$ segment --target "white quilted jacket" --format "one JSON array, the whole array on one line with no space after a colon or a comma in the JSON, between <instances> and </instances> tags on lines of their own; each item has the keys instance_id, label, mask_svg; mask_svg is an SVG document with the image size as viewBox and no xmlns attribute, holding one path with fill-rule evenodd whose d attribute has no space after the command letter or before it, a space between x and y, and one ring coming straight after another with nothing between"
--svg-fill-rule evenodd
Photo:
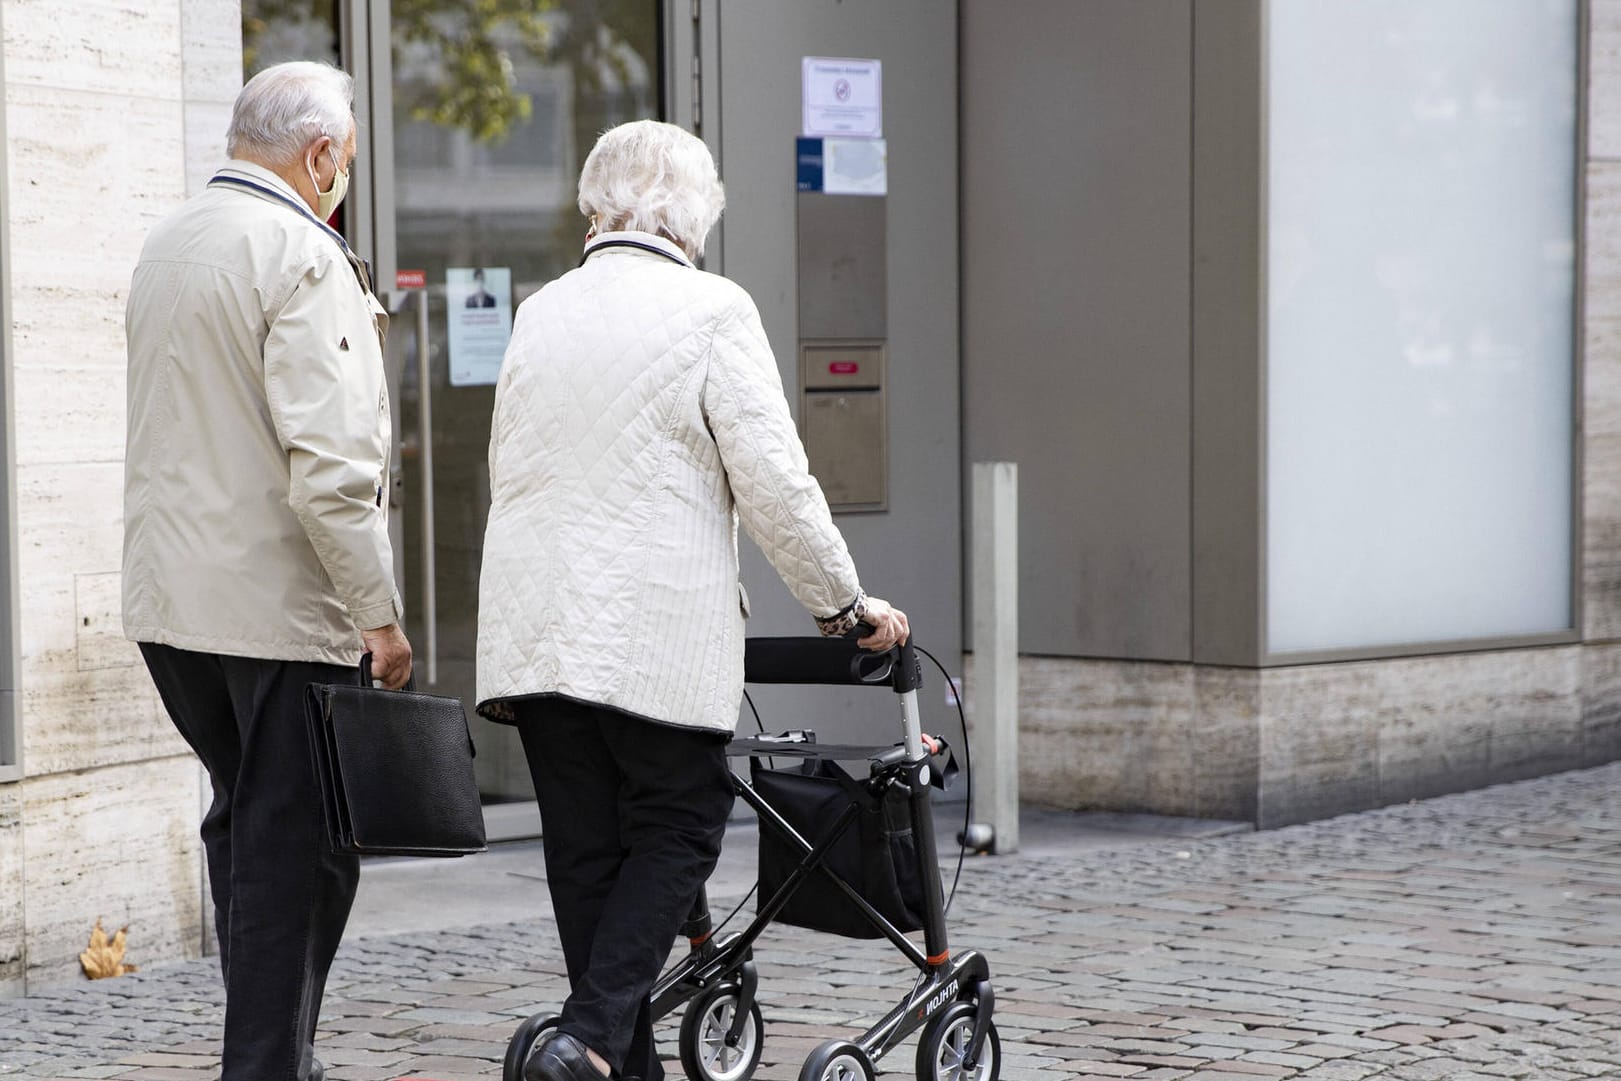
<instances>
[{"instance_id":1,"label":"white quilted jacket","mask_svg":"<svg viewBox=\"0 0 1621 1081\"><path fill-rule=\"evenodd\" d=\"M676 245L649 233L605 233L589 244L583 265L546 286L520 306L498 384L490 453L491 505L480 585L477 696L481 711L497 700L555 694L616 708L658 722L731 732L742 694L745 603L738 582L737 524L740 520L801 603L816 616L832 616L851 603L860 589L855 567L807 463L756 308L744 289L723 278L695 269Z\"/></svg>"}]
</instances>

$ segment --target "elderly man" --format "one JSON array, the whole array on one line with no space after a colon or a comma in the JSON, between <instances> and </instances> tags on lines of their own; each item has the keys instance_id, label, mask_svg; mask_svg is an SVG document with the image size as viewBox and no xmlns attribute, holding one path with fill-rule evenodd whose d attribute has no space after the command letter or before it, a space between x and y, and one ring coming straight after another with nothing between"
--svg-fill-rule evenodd
<instances>
[{"instance_id":1,"label":"elderly man","mask_svg":"<svg viewBox=\"0 0 1621 1081\"><path fill-rule=\"evenodd\" d=\"M293 62L266 69L246 84L235 104L227 142L231 158L200 194L153 229L134 274L127 310L128 398L123 614L175 726L207 766L214 800L202 824L227 995L223 1055L223 1081L319 1078L311 1044L325 981L356 891L358 862L328 850L302 710L303 689L312 682L354 681L362 649L372 652L374 676L391 688L404 685L412 667L386 525L390 425L382 356L385 316L370 291L366 268L326 222L343 197L357 146L350 76L326 65Z\"/></svg>"}]
</instances>

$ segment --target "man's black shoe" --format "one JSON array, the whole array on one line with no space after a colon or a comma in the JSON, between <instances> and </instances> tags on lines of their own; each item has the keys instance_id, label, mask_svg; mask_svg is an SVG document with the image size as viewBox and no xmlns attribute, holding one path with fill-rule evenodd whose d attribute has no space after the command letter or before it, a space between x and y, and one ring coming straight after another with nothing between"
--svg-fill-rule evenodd
<instances>
[{"instance_id":1,"label":"man's black shoe","mask_svg":"<svg viewBox=\"0 0 1621 1081\"><path fill-rule=\"evenodd\" d=\"M553 1032L531 1053L524 1065L525 1081L607 1081L605 1077L589 1059L587 1048L576 1038L566 1033Z\"/></svg>"}]
</instances>

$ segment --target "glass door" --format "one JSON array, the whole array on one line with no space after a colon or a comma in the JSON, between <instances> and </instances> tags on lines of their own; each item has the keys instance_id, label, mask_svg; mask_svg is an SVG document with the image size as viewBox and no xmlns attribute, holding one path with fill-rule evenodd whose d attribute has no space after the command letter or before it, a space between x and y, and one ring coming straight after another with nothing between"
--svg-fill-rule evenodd
<instances>
[{"instance_id":1,"label":"glass door","mask_svg":"<svg viewBox=\"0 0 1621 1081\"><path fill-rule=\"evenodd\" d=\"M586 226L574 204L580 164L600 131L619 122L661 115L661 0L513 0L474 4L461 0L242 0L245 75L284 60L309 59L338 63L355 75L361 150L349 197L332 222L379 268L378 286L393 314L387 351L397 450L391 526L420 687L474 704L478 576L489 497L487 453L495 381L516 305L548 281L576 266ZM533 794L515 732L474 717L479 785L491 801L529 799Z\"/></svg>"},{"instance_id":2,"label":"glass door","mask_svg":"<svg viewBox=\"0 0 1621 1081\"><path fill-rule=\"evenodd\" d=\"M583 158L602 129L626 120L660 115L660 0L563 0L471 5L462 0L392 0L386 23L391 66L392 126L392 182L395 262L399 272L388 356L396 378L400 483L397 496L408 632L416 651L419 686L474 702L478 583L489 494L487 455L495 383L515 307L531 293L576 265L586 226L575 206L575 184ZM474 718L479 784L488 799L515 800L534 796L520 748L513 730Z\"/></svg>"}]
</instances>

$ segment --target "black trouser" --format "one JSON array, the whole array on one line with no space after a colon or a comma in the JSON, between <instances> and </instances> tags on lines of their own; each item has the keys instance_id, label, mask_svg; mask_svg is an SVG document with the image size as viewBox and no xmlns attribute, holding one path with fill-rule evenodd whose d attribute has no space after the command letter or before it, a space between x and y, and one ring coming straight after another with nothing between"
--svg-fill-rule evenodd
<instances>
[{"instance_id":1,"label":"black trouser","mask_svg":"<svg viewBox=\"0 0 1621 1081\"><path fill-rule=\"evenodd\" d=\"M355 669L327 664L228 657L145 643L140 648L164 703L178 730L205 764L213 784L213 801L201 828L215 908L220 960L227 991L221 1081L304 1081L309 1076L314 1032L329 966L339 944L358 883L358 859L329 851L301 701L308 683L354 682Z\"/></svg>"},{"instance_id":2,"label":"black trouser","mask_svg":"<svg viewBox=\"0 0 1621 1081\"><path fill-rule=\"evenodd\" d=\"M571 988L558 1027L603 1056L619 1075L658 1081L665 1075L653 1044L649 993L698 892L716 864L733 795L722 734L663 725L602 708L559 698L516 703L520 732L539 800L547 876Z\"/></svg>"}]
</instances>

